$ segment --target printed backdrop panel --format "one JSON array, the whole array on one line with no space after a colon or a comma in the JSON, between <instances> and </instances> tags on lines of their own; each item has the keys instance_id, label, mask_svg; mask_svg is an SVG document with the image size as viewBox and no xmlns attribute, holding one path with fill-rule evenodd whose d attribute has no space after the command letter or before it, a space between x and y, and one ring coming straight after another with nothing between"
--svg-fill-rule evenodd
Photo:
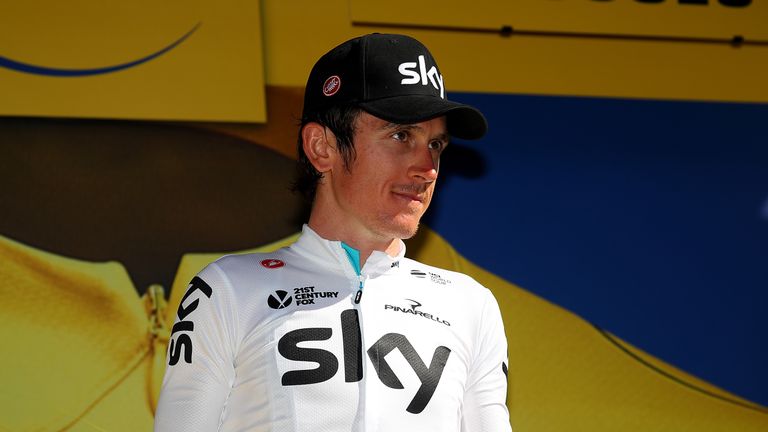
<instances>
[{"instance_id":1,"label":"printed backdrop panel","mask_svg":"<svg viewBox=\"0 0 768 432\"><path fill-rule=\"evenodd\" d=\"M768 405L768 350L763 342L768 320L764 307L768 302L768 219L764 211L768 197L768 151L764 124L768 105L473 94L455 94L457 100L477 106L488 116L489 134L479 143L452 142L442 158L438 189L425 221L471 261L573 312L642 349L713 384L764 405Z\"/></svg>"},{"instance_id":2,"label":"printed backdrop panel","mask_svg":"<svg viewBox=\"0 0 768 432\"><path fill-rule=\"evenodd\" d=\"M290 2L265 2L263 6L267 83L271 85L303 87L314 61L334 45L361 34L373 32L406 33L422 41L438 60L448 94L459 91L469 92L585 96L679 100L748 102L768 102L768 87L764 84L768 71L768 44L730 45L731 31L723 31L717 43L605 37L549 33L545 34L513 34L509 37L500 36L497 31L503 23L522 29L519 19L529 15L520 13L508 21L499 11L508 0L469 2L412 2L406 6L400 1L383 3L387 9L378 10L373 3L364 5L375 15L361 18L359 6L364 2L345 0L328 0L321 2L295 0ZM628 30L635 20L644 26L659 22L662 16L644 17L640 12L646 10L663 10L673 6L691 16L674 22L674 26L685 28L693 26L697 15L708 9L737 13L720 5L640 4L633 0L615 0L590 6L622 11L621 3L639 13L622 15ZM476 20L476 16L499 16L493 24L494 32L450 30L456 26L466 29ZM557 5L597 3L593 0L536 0L536 3ZM766 23L766 17L758 12L756 3L742 9ZM556 11L565 21L574 19L570 14ZM755 35L745 30L741 32L748 41ZM379 20L380 24L362 22L362 18ZM421 21L431 26L413 26Z\"/></svg>"},{"instance_id":3,"label":"printed backdrop panel","mask_svg":"<svg viewBox=\"0 0 768 432\"><path fill-rule=\"evenodd\" d=\"M0 8L0 115L139 119L262 122L266 120L260 14L260 2L193 0L106 2L87 0L68 2L42 0L34 2L12 2Z\"/></svg>"},{"instance_id":4,"label":"printed backdrop panel","mask_svg":"<svg viewBox=\"0 0 768 432\"><path fill-rule=\"evenodd\" d=\"M688 38L714 38L729 39L738 35L750 40L768 41L768 28L764 24L768 18L768 3L750 0L564 0L560 1L544 0L519 0L502 2L497 0L481 0L473 2L471 13L457 14L456 10L466 10L466 3L457 0L416 2L401 0L390 2L377 2L362 0L350 0L353 22L404 25L413 25L497 29L510 25L514 30L570 33Z\"/></svg>"}]
</instances>

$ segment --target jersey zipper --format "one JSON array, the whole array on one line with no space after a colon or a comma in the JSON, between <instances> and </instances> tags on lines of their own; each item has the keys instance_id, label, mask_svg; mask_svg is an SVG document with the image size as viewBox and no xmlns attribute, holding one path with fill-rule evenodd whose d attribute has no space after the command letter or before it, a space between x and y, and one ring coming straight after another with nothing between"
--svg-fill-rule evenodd
<instances>
[{"instance_id":1,"label":"jersey zipper","mask_svg":"<svg viewBox=\"0 0 768 432\"><path fill-rule=\"evenodd\" d=\"M362 273L362 269L360 263L360 258L359 251L348 245L342 242L341 241L341 246L345 253L349 263L350 263L355 273L358 277L359 284L358 289L353 300L354 304L359 304L361 300L365 281L365 277Z\"/></svg>"},{"instance_id":2,"label":"jersey zipper","mask_svg":"<svg viewBox=\"0 0 768 432\"><path fill-rule=\"evenodd\" d=\"M354 301L355 304L359 304L361 300L363 292L364 284L366 279L363 274L359 274L358 276L359 282L359 288L355 296Z\"/></svg>"},{"instance_id":3,"label":"jersey zipper","mask_svg":"<svg viewBox=\"0 0 768 432\"><path fill-rule=\"evenodd\" d=\"M369 414L367 404L368 397L367 384L366 380L362 378L368 375L366 349L366 336L364 330L364 317L362 311L362 307L360 304L368 276L360 272L358 275L358 289L355 295L353 307L358 312L358 328L360 339L359 354L361 385L359 388L362 395L362 402L359 408L361 417L355 424L356 428L360 427L363 430L370 430L368 423L368 418Z\"/></svg>"}]
</instances>

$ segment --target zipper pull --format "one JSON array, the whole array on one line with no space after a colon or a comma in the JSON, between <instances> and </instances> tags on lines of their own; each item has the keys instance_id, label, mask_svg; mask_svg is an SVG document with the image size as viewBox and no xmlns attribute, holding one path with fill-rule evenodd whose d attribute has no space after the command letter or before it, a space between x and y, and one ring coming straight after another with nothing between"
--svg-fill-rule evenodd
<instances>
[{"instance_id":1,"label":"zipper pull","mask_svg":"<svg viewBox=\"0 0 768 432\"><path fill-rule=\"evenodd\" d=\"M359 288L355 296L354 301L355 304L359 304L363 293L363 290L364 280L362 275L359 275Z\"/></svg>"}]
</instances>

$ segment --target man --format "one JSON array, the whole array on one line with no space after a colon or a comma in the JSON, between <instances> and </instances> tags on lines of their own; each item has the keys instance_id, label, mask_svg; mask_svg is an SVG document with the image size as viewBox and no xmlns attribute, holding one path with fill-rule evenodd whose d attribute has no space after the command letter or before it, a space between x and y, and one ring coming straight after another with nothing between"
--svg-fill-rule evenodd
<instances>
[{"instance_id":1,"label":"man","mask_svg":"<svg viewBox=\"0 0 768 432\"><path fill-rule=\"evenodd\" d=\"M431 54L420 42L406 36L374 34L347 41L323 56L314 66L307 83L299 142L300 164L304 171L296 186L314 199L309 221L297 243L273 253L227 256L207 266L192 282L180 306L169 346L169 361L156 416L155 431L510 431L506 397L506 344L499 308L490 292L465 275L434 268L406 258L402 239L413 236L433 194L441 154L451 136L473 140L485 134L486 120L476 109L446 100L443 79Z\"/></svg>"}]
</instances>

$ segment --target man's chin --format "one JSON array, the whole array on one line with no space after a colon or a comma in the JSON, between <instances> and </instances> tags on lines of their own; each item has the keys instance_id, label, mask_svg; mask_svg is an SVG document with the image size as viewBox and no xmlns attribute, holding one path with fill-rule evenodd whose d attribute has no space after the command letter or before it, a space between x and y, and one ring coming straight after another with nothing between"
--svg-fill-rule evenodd
<instances>
[{"instance_id":1,"label":"man's chin","mask_svg":"<svg viewBox=\"0 0 768 432\"><path fill-rule=\"evenodd\" d=\"M393 224L390 228L393 237L401 239L408 239L412 237L417 233L419 225L419 221L411 222L410 221L406 223L397 223Z\"/></svg>"},{"instance_id":2,"label":"man's chin","mask_svg":"<svg viewBox=\"0 0 768 432\"><path fill-rule=\"evenodd\" d=\"M418 222L413 228L402 232L403 235L399 237L399 238L404 240L409 239L415 236L418 230L419 226Z\"/></svg>"},{"instance_id":3,"label":"man's chin","mask_svg":"<svg viewBox=\"0 0 768 432\"><path fill-rule=\"evenodd\" d=\"M401 239L408 239L412 237L417 233L420 221L420 215L418 216L414 214L400 214L396 216L383 217L379 221L381 232L386 232L388 236Z\"/></svg>"}]
</instances>

